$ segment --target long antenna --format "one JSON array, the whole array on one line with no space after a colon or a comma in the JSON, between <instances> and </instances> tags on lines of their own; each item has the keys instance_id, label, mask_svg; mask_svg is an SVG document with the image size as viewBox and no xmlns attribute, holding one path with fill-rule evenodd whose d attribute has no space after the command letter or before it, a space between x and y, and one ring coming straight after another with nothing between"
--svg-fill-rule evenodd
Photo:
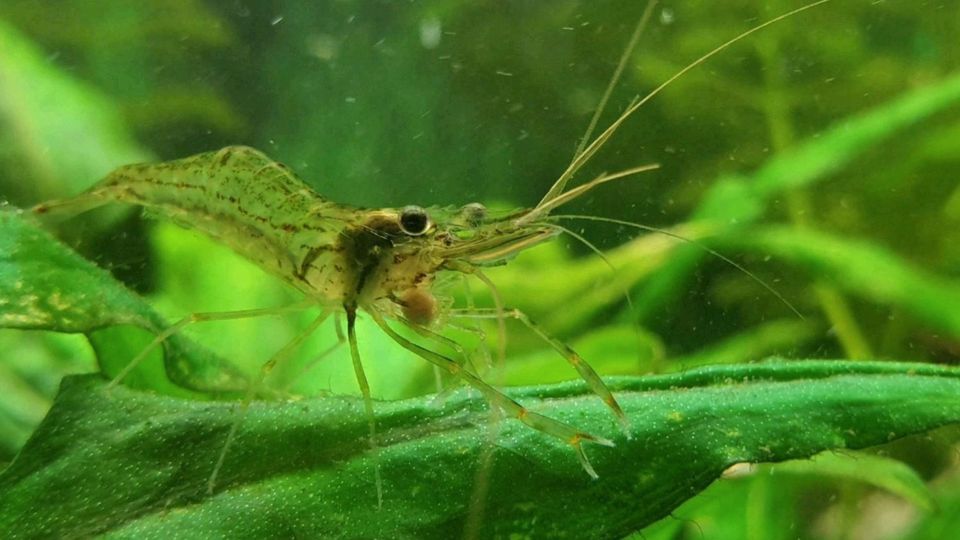
<instances>
[{"instance_id":1,"label":"long antenna","mask_svg":"<svg viewBox=\"0 0 960 540\"><path fill-rule=\"evenodd\" d=\"M773 295L800 319L805 319L801 312L777 290L758 276L730 258L698 241L661 228L618 219L598 216L571 214L552 215L552 217L558 219L584 220L615 224L634 228L664 235L695 246L716 257L747 275L751 279L760 285Z\"/></svg>"},{"instance_id":2,"label":"long antenna","mask_svg":"<svg viewBox=\"0 0 960 540\"><path fill-rule=\"evenodd\" d=\"M738 35L710 51L680 70L675 74L655 88L644 97L632 105L581 152L574 159L553 185L537 206L543 205L560 194L569 180L582 168L631 115L679 78L725 49L758 31L805 11L826 3L831 0L819 0L793 10L769 20Z\"/></svg>"},{"instance_id":3,"label":"long antenna","mask_svg":"<svg viewBox=\"0 0 960 540\"><path fill-rule=\"evenodd\" d=\"M650 19L658 0L650 0L647 5L625 49L622 54L614 73L607 86L601 99L596 108L585 133L581 139L574 154L574 159L581 154L592 136L602 114L616 85L619 81L629 59L633 54L637 44Z\"/></svg>"}]
</instances>

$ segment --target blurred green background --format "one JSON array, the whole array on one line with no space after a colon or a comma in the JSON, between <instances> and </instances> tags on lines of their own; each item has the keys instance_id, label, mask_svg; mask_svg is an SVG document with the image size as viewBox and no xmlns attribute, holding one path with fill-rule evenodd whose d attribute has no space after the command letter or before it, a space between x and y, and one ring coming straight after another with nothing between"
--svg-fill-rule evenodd
<instances>
[{"instance_id":1,"label":"blurred green background","mask_svg":"<svg viewBox=\"0 0 960 540\"><path fill-rule=\"evenodd\" d=\"M755 34L674 83L632 118L578 178L654 162L662 169L599 189L570 208L571 212L635 221L702 240L754 273L804 314L802 318L743 271L664 236L639 237L627 227L571 222L570 227L610 254L616 273L569 237L529 252L507 267L490 271L508 304L519 307L574 347L602 374L641 374L709 363L754 361L771 356L892 359L956 364L960 354L960 108L941 107L933 115L878 116L896 129L842 153L844 130L863 115L947 81L960 65L960 3L950 0L922 5L915 2L832 2ZM323 195L358 206L457 205L475 201L507 207L534 205L569 162L644 6L641 2L259 1L154 0L149 2L5 0L0 6L0 199L18 207L77 193L122 163L179 158L231 144L248 144L285 163ZM763 537L872 538L928 537L955 520L960 504L955 430L881 448L912 465L929 484L944 511L937 514L848 476L805 471L724 480L646 534L650 537L742 537L750 523ZM191 312L283 305L296 295L211 241L127 209L67 221L60 235L144 296L170 320ZM599 124L606 126L630 103L715 46L800 3L781 1L661 2ZM9 461L43 415L63 374L96 370L95 358L82 336L4 330L0 332L0 461ZM190 335L252 373L306 322L308 315L211 324L188 330ZM434 391L433 372L364 323L360 337L375 396L392 399ZM330 326L276 377L275 386L299 394L357 392L345 348L312 367L316 356L336 340ZM508 362L499 380L506 384L545 383L573 378L570 368L520 324L508 323ZM495 327L485 327L486 347L470 332L451 331L480 357L495 348ZM819 159L829 165L791 184L790 177ZM752 198L736 190L765 184L778 186ZM476 303L490 305L490 296L472 283ZM462 304L463 294L455 281L448 294Z\"/></svg>"}]
</instances>

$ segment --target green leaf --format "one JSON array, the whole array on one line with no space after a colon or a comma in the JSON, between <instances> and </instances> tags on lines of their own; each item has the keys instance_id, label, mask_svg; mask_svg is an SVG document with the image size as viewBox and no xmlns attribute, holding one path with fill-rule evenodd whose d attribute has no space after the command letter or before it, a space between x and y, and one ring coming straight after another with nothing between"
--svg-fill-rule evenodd
<instances>
[{"instance_id":1,"label":"green leaf","mask_svg":"<svg viewBox=\"0 0 960 540\"><path fill-rule=\"evenodd\" d=\"M794 349L822 334L823 330L813 322L794 318L767 322L751 328L696 352L676 359L671 365L676 369L687 369L700 366L760 360L781 351Z\"/></svg>"},{"instance_id":2,"label":"green leaf","mask_svg":"<svg viewBox=\"0 0 960 540\"><path fill-rule=\"evenodd\" d=\"M488 480L492 496L485 501L480 536L622 536L650 524L705 488L733 463L793 460L829 449L866 447L960 421L960 370L921 364L809 361L704 368L680 374L610 381L632 422L631 439L618 434L616 423L600 401L577 383L513 389L508 393L540 412L616 440L616 448L586 448L601 478L592 482L566 444L510 420L501 425L492 447L484 399L462 390L438 406L431 397L377 403L380 451L370 452L362 401L335 397L280 403L255 402L250 408L227 457L214 495L206 495L206 484L229 427L237 420L236 404L191 401L120 388L107 393L99 376L67 378L51 412L13 464L0 477L0 528L22 536L79 536L108 533L115 537L225 536L239 538L347 536L441 538L460 537L470 513L480 511L471 503L481 454L493 450ZM383 479L384 506L378 510L374 481L377 463ZM58 505L44 504L55 492Z\"/></svg>"},{"instance_id":3,"label":"green leaf","mask_svg":"<svg viewBox=\"0 0 960 540\"><path fill-rule=\"evenodd\" d=\"M101 370L109 376L114 376L130 362L150 340L149 333L157 333L167 326L164 320L142 299L124 287L106 272L61 244L40 228L24 219L22 211L7 209L0 211L0 327L88 334L96 351ZM168 381L185 388L210 391L235 391L246 386L244 380L228 364L178 334L165 342L166 353L164 357L166 376L147 362L140 374L132 373L128 383L166 392L181 393Z\"/></svg>"},{"instance_id":4,"label":"green leaf","mask_svg":"<svg viewBox=\"0 0 960 540\"><path fill-rule=\"evenodd\" d=\"M889 251L866 241L859 241L814 231L783 227L758 227L745 234L725 239L724 243L747 248L803 267L821 279L834 283L846 290L876 302L901 307L928 324L960 337L960 284L931 274L908 263Z\"/></svg>"},{"instance_id":5,"label":"green leaf","mask_svg":"<svg viewBox=\"0 0 960 540\"><path fill-rule=\"evenodd\" d=\"M936 480L932 485L938 505L940 511L922 516L908 534L904 534L902 538L913 540L937 540L951 537L960 526L960 484L957 480L958 468L955 464ZM950 445L951 452L953 452L954 445Z\"/></svg>"},{"instance_id":6,"label":"green leaf","mask_svg":"<svg viewBox=\"0 0 960 540\"><path fill-rule=\"evenodd\" d=\"M31 203L77 191L89 185L118 165L149 160L149 155L133 139L123 122L114 104L92 87L64 73L52 63L47 55L12 27L0 19L0 108L0 181L8 191L4 196L16 202Z\"/></svg>"},{"instance_id":7,"label":"green leaf","mask_svg":"<svg viewBox=\"0 0 960 540\"><path fill-rule=\"evenodd\" d=\"M816 528L817 523L809 518L813 513L806 499L800 509L794 502L808 494L802 490L803 479L800 475L784 476L775 476L768 473L765 466L749 466L733 468L756 470L758 474L743 476L726 474L696 497L683 503L668 516L637 533L629 536L629 540L674 540L688 538L762 540L792 540L814 536L809 531ZM829 503L821 498L816 498L814 505Z\"/></svg>"},{"instance_id":8,"label":"green leaf","mask_svg":"<svg viewBox=\"0 0 960 540\"><path fill-rule=\"evenodd\" d=\"M954 76L931 86L920 89L859 116L841 122L821 136L774 157L749 177L732 176L720 179L703 200L694 215L696 219L721 224L734 236L746 225L758 218L771 199L781 193L827 179L829 175L847 166L858 156L899 132L926 119L960 102L960 76ZM683 247L648 283L634 300L633 318L642 320L654 313L668 298L676 295L693 267L704 256L704 252L692 246Z\"/></svg>"},{"instance_id":9,"label":"green leaf","mask_svg":"<svg viewBox=\"0 0 960 540\"><path fill-rule=\"evenodd\" d=\"M916 472L903 462L891 458L860 452L845 452L841 454L835 453L826 453L815 456L809 460L798 460L788 462L771 467L775 474L788 473L806 475L823 475L854 480L876 486L903 497L924 510L931 511L935 509L936 505L929 490Z\"/></svg>"}]
</instances>

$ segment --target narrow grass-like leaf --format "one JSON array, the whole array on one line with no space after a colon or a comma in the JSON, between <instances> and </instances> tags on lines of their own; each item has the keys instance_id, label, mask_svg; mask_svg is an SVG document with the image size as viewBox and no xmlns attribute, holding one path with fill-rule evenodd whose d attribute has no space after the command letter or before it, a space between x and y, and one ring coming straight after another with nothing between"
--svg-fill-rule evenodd
<instances>
[{"instance_id":1,"label":"narrow grass-like leaf","mask_svg":"<svg viewBox=\"0 0 960 540\"><path fill-rule=\"evenodd\" d=\"M903 535L903 538L910 540L939 540L952 537L956 530L960 530L960 485L957 467L953 466L946 474L935 480L933 489L936 500L940 503L938 512L924 516L908 534Z\"/></svg>"},{"instance_id":2,"label":"narrow grass-like leaf","mask_svg":"<svg viewBox=\"0 0 960 540\"><path fill-rule=\"evenodd\" d=\"M800 266L819 278L834 283L845 290L878 303L900 307L932 326L960 337L960 284L931 274L911 265L887 250L867 242L848 239L820 232L783 227L763 227L750 230L749 234L739 235L724 240L725 245L744 247Z\"/></svg>"},{"instance_id":3,"label":"narrow grass-like leaf","mask_svg":"<svg viewBox=\"0 0 960 540\"><path fill-rule=\"evenodd\" d=\"M810 185L845 167L859 155L900 131L920 122L960 101L960 76L953 76L934 85L917 90L896 100L856 117L840 122L821 136L773 158L749 177L732 176L720 179L707 195L694 214L694 221L703 220L723 226L729 230L738 229L756 220L761 214L770 198L788 190ZM686 245L649 281L635 298L633 317L641 320L653 313L670 297L674 296L704 252Z\"/></svg>"},{"instance_id":4,"label":"narrow grass-like leaf","mask_svg":"<svg viewBox=\"0 0 960 540\"><path fill-rule=\"evenodd\" d=\"M790 350L812 340L823 331L814 323L806 320L788 319L766 322L694 353L677 358L670 364L677 369L687 369L700 366L755 361L783 351Z\"/></svg>"},{"instance_id":5,"label":"narrow grass-like leaf","mask_svg":"<svg viewBox=\"0 0 960 540\"><path fill-rule=\"evenodd\" d=\"M226 536L236 538L323 537L458 537L474 507L470 503L481 454L489 447L488 413L482 398L461 390L439 406L430 398L377 403L380 451L370 453L362 401L352 398L327 398L281 403L253 403L212 496L206 495L206 482L236 412L236 404L190 401L118 388L107 394L101 378L91 376L67 379L49 415L15 461L0 477L0 528L26 536L79 536L110 532L115 537ZM672 375L610 380L632 422L631 440L622 436L602 403L577 383L513 389L509 393L535 409L598 434L616 439L615 448L587 448L601 479L593 481L583 472L568 446L512 421L504 423L496 436L481 535L615 537L637 531L702 490L734 463L779 461L810 456L827 449L866 447L960 421L960 371L922 364L810 361L713 367ZM384 484L384 508L377 510L373 468L379 463ZM57 505L41 504L56 493Z\"/></svg>"},{"instance_id":6,"label":"narrow grass-like leaf","mask_svg":"<svg viewBox=\"0 0 960 540\"><path fill-rule=\"evenodd\" d=\"M815 456L809 460L798 460L772 466L775 474L791 473L805 475L823 475L846 479L851 479L881 488L905 498L922 509L930 511L934 510L936 505L929 490L916 472L903 462L887 457L861 452L844 452L842 453L826 453Z\"/></svg>"}]
</instances>

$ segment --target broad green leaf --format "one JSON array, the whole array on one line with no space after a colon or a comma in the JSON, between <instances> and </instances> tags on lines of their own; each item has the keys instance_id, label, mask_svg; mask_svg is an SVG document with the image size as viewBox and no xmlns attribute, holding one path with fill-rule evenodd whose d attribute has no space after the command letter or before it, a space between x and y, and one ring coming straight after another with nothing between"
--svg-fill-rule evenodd
<instances>
[{"instance_id":1,"label":"broad green leaf","mask_svg":"<svg viewBox=\"0 0 960 540\"><path fill-rule=\"evenodd\" d=\"M0 213L0 327L87 334L95 348L102 372L115 376L149 342L150 336L166 327L166 323L146 303L104 271L58 242L50 235L25 219L20 210L3 209ZM164 364L171 381L182 387L210 391L234 391L244 387L242 380L230 366L178 334L166 342ZM149 361L140 375L134 373L127 382L169 392L174 390L162 372L151 371Z\"/></svg>"},{"instance_id":2,"label":"broad green leaf","mask_svg":"<svg viewBox=\"0 0 960 540\"><path fill-rule=\"evenodd\" d=\"M251 406L225 463L214 495L206 495L206 484L226 434L236 417L236 403L197 402L119 388L106 393L102 378L91 376L66 379L53 409L13 464L0 477L0 528L25 536L71 536L110 533L112 537L226 536L236 538L317 536L450 538L460 536L471 511L480 455L492 449L489 499L485 501L480 536L581 536L614 537L629 534L660 518L710 484L730 465L745 462L773 462L810 456L827 449L867 447L960 421L960 371L923 364L805 361L704 368L680 374L610 381L632 421L631 440L624 437L601 402L577 383L513 389L508 393L535 409L617 441L615 448L586 448L601 478L590 481L567 445L512 421L502 424L491 447L488 414L482 398L461 390L438 407L430 397L376 404L380 451L369 451L365 416L359 399L333 397L281 403L256 402ZM383 508L378 510L374 482L377 463L383 479ZM42 504L56 492L57 506Z\"/></svg>"}]
</instances>

